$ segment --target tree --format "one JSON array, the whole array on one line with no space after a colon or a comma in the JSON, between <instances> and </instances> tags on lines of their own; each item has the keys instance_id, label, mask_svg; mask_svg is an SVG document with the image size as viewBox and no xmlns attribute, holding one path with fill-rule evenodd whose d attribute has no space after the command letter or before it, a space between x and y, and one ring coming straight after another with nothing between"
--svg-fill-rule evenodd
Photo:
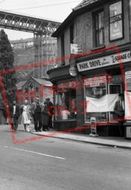
<instances>
[{"instance_id":1,"label":"tree","mask_svg":"<svg viewBox=\"0 0 131 190\"><path fill-rule=\"evenodd\" d=\"M0 33L0 73L1 71L0 75L1 81L4 86L4 88L1 88L1 93L4 102L5 101L6 101L5 97L3 97L3 93L2 92L5 91L7 99L9 105L11 105L16 96L15 97L16 91L16 85L15 72L13 64L14 62L14 55L13 50L10 43L8 39L8 37L4 31L5 30L1 30ZM2 74L2 71L7 71L7 73L6 74ZM12 70L14 72L9 72ZM5 102L4 103L5 105Z\"/></svg>"}]
</instances>

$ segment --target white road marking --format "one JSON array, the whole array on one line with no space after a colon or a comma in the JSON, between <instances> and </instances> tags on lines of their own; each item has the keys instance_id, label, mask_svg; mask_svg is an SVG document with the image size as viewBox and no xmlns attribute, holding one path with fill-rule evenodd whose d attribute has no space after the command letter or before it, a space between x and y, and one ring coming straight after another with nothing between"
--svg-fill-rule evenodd
<instances>
[{"instance_id":1,"label":"white road marking","mask_svg":"<svg viewBox=\"0 0 131 190\"><path fill-rule=\"evenodd\" d=\"M30 153L42 156L44 156L57 159L65 160L65 158L63 157L55 156L51 155L38 152L24 149L12 147L6 146L3 147L6 148L13 149L18 151Z\"/></svg>"}]
</instances>

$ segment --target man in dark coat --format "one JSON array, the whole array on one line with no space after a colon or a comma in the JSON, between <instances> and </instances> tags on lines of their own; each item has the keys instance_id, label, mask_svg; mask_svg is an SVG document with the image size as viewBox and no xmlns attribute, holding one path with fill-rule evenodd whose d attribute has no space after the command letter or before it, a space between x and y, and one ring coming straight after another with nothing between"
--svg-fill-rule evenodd
<instances>
[{"instance_id":1,"label":"man in dark coat","mask_svg":"<svg viewBox=\"0 0 131 190\"><path fill-rule=\"evenodd\" d=\"M41 114L42 111L41 106L39 100L39 98L37 98L34 106L34 124L35 130L36 132L41 131L42 125L42 120L41 116L42 112Z\"/></svg>"},{"instance_id":2,"label":"man in dark coat","mask_svg":"<svg viewBox=\"0 0 131 190\"><path fill-rule=\"evenodd\" d=\"M52 118L54 114L54 106L52 102L51 103L50 98L46 98L45 103L47 105L48 115L48 128L53 128L52 123Z\"/></svg>"},{"instance_id":3,"label":"man in dark coat","mask_svg":"<svg viewBox=\"0 0 131 190\"><path fill-rule=\"evenodd\" d=\"M43 131L49 130L48 126L49 122L49 120L48 109L46 104L44 101L44 105L42 107L42 127Z\"/></svg>"},{"instance_id":4,"label":"man in dark coat","mask_svg":"<svg viewBox=\"0 0 131 190\"><path fill-rule=\"evenodd\" d=\"M18 127L18 121L20 114L20 108L18 104L17 105L16 101L13 101L13 104L11 108L11 114L13 123L12 124L12 130L15 130L16 131Z\"/></svg>"}]
</instances>

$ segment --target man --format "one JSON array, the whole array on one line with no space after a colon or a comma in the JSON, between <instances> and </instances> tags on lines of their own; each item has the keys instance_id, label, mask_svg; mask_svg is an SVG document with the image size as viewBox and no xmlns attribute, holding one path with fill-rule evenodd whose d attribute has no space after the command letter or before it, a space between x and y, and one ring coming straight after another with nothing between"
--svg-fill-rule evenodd
<instances>
[{"instance_id":1,"label":"man","mask_svg":"<svg viewBox=\"0 0 131 190\"><path fill-rule=\"evenodd\" d=\"M41 106L39 100L39 98L36 98L36 101L34 107L34 124L35 130L36 132L41 131L42 126L42 122L41 115L42 114L41 111L42 113Z\"/></svg>"},{"instance_id":2,"label":"man","mask_svg":"<svg viewBox=\"0 0 131 190\"><path fill-rule=\"evenodd\" d=\"M18 121L20 114L20 108L18 104L17 105L16 101L13 101L13 105L11 109L12 121L13 121L12 126L12 130L15 130L16 131L18 127Z\"/></svg>"},{"instance_id":3,"label":"man","mask_svg":"<svg viewBox=\"0 0 131 190\"><path fill-rule=\"evenodd\" d=\"M50 98L46 98L45 103L47 105L48 115L49 119L48 117L48 126L49 128L53 128L52 123L52 118L54 114L54 108L53 104L50 100Z\"/></svg>"}]
</instances>

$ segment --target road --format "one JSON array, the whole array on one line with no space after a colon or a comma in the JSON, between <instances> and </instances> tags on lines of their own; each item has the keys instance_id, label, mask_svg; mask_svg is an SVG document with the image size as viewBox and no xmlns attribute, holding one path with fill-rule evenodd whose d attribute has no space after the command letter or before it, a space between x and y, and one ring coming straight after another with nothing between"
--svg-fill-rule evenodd
<instances>
[{"instance_id":1,"label":"road","mask_svg":"<svg viewBox=\"0 0 131 190\"><path fill-rule=\"evenodd\" d=\"M131 190L131 150L120 149L116 148L112 148L95 145L88 144L75 142L53 138L45 138L34 140L35 135L29 133L25 133L21 127L17 132L15 138L19 140L23 139L22 143L13 143L16 141L12 140L12 135L9 130L7 126L0 126L0 190L68 190ZM34 139L30 141L24 141L24 139L30 139Z\"/></svg>"}]
</instances>

